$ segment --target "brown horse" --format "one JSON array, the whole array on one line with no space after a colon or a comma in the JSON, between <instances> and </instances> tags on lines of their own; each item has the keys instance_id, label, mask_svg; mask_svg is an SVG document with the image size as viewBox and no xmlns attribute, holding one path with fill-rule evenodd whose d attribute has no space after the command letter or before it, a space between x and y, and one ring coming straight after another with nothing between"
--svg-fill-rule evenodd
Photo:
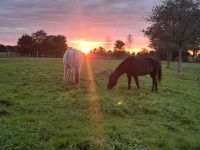
<instances>
[{"instance_id":1,"label":"brown horse","mask_svg":"<svg viewBox=\"0 0 200 150\"><path fill-rule=\"evenodd\" d=\"M128 82L128 89L131 89L131 82L132 76L134 79L138 89L140 88L139 83L138 76L141 76L149 74L151 76L152 80L152 92L157 91L158 89L157 84L157 80L160 81L161 81L162 72L161 67L161 62L152 58L148 57L138 57L130 56L120 63L116 69L109 75L109 81L107 87L108 89L112 89L117 83L118 79L121 75L125 73L127 74Z\"/></svg>"}]
</instances>

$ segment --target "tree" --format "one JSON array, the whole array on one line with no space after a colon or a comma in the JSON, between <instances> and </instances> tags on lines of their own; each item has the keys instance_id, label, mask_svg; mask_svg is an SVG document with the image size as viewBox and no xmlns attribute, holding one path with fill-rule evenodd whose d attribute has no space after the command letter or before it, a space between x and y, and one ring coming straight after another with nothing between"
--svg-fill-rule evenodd
<instances>
[{"instance_id":1,"label":"tree","mask_svg":"<svg viewBox=\"0 0 200 150\"><path fill-rule=\"evenodd\" d=\"M149 38L150 42L150 43L149 47L154 49L158 54L162 54L164 53L164 59L166 59L166 57L165 55L167 55L167 68L170 68L170 64L172 56L172 53L175 48L175 44L173 44L170 40L170 36L169 38L168 32L165 32L165 28L164 30L161 26L158 25L160 24L155 24L149 27L145 30L143 30L144 34ZM163 59L163 56L162 57Z\"/></svg>"},{"instance_id":2,"label":"tree","mask_svg":"<svg viewBox=\"0 0 200 150\"><path fill-rule=\"evenodd\" d=\"M106 53L108 57L112 57L112 51L110 50L108 51L106 52L108 53Z\"/></svg>"},{"instance_id":3,"label":"tree","mask_svg":"<svg viewBox=\"0 0 200 150\"><path fill-rule=\"evenodd\" d=\"M56 35L58 36L53 35L49 35L49 36L42 30L40 30L36 32L31 34L32 36L25 34L20 38L18 40L18 50L20 54L31 56L36 56L55 57L62 57L67 48L66 37L62 35ZM13 52L14 48L14 46L12 50Z\"/></svg>"},{"instance_id":4,"label":"tree","mask_svg":"<svg viewBox=\"0 0 200 150\"><path fill-rule=\"evenodd\" d=\"M43 30L39 30L39 31L32 33L33 42L34 48L37 52L37 57L39 54L44 56L46 52L45 51L45 43L47 39L47 33Z\"/></svg>"},{"instance_id":5,"label":"tree","mask_svg":"<svg viewBox=\"0 0 200 150\"><path fill-rule=\"evenodd\" d=\"M124 51L125 47L125 43L123 41L119 40L118 39L115 43L114 48L114 50L119 51Z\"/></svg>"},{"instance_id":6,"label":"tree","mask_svg":"<svg viewBox=\"0 0 200 150\"><path fill-rule=\"evenodd\" d=\"M0 52L6 52L6 46L2 44L0 44Z\"/></svg>"},{"instance_id":7,"label":"tree","mask_svg":"<svg viewBox=\"0 0 200 150\"><path fill-rule=\"evenodd\" d=\"M55 38L55 41L54 41L56 44L56 56L59 57L61 56L62 57L65 52L67 48L67 41L65 36L61 35L57 35Z\"/></svg>"},{"instance_id":8,"label":"tree","mask_svg":"<svg viewBox=\"0 0 200 150\"><path fill-rule=\"evenodd\" d=\"M132 46L133 42L133 38L132 34L128 34L127 37L127 42L126 46L127 44L127 48L129 51Z\"/></svg>"},{"instance_id":9,"label":"tree","mask_svg":"<svg viewBox=\"0 0 200 150\"><path fill-rule=\"evenodd\" d=\"M192 44L200 37L200 5L198 1L192 0L165 0L159 5L155 6L152 10L152 11L146 20L150 22L151 22L151 26L156 32L154 33L160 33L158 34L153 34L157 36L152 38L157 38L160 42L162 41L173 44L177 47L178 51L177 74L178 75L182 75L182 69L181 65L182 59L182 52L185 50L189 49Z\"/></svg>"},{"instance_id":10,"label":"tree","mask_svg":"<svg viewBox=\"0 0 200 150\"><path fill-rule=\"evenodd\" d=\"M90 50L90 54L94 54L96 56L103 56L103 57L107 56L106 50L102 47L97 48L99 49L95 48L91 51Z\"/></svg>"},{"instance_id":11,"label":"tree","mask_svg":"<svg viewBox=\"0 0 200 150\"><path fill-rule=\"evenodd\" d=\"M137 54L137 56L143 56L141 57L146 56L149 54L149 53L147 49L146 48L142 48Z\"/></svg>"},{"instance_id":12,"label":"tree","mask_svg":"<svg viewBox=\"0 0 200 150\"><path fill-rule=\"evenodd\" d=\"M31 36L27 34L23 34L21 38L18 39L17 46L18 52L22 55L27 55L25 56L29 55L29 57L32 53L32 50L33 40L32 36Z\"/></svg>"},{"instance_id":13,"label":"tree","mask_svg":"<svg viewBox=\"0 0 200 150\"><path fill-rule=\"evenodd\" d=\"M99 47L97 50L97 55L102 56L106 56L106 51L103 47Z\"/></svg>"},{"instance_id":14,"label":"tree","mask_svg":"<svg viewBox=\"0 0 200 150\"><path fill-rule=\"evenodd\" d=\"M125 50L125 43L123 41L119 40L117 40L114 45L114 47L113 56L118 57L123 57L127 55L126 51Z\"/></svg>"},{"instance_id":15,"label":"tree","mask_svg":"<svg viewBox=\"0 0 200 150\"><path fill-rule=\"evenodd\" d=\"M16 53L17 49L17 46L6 45L6 52L12 53Z\"/></svg>"},{"instance_id":16,"label":"tree","mask_svg":"<svg viewBox=\"0 0 200 150\"><path fill-rule=\"evenodd\" d=\"M48 36L47 35L47 39L45 43L45 49L46 49L45 53L46 51L45 55L48 56L53 57L51 56L58 57L62 57L67 48L66 40L65 36L61 35L56 35L58 36L52 35Z\"/></svg>"}]
</instances>

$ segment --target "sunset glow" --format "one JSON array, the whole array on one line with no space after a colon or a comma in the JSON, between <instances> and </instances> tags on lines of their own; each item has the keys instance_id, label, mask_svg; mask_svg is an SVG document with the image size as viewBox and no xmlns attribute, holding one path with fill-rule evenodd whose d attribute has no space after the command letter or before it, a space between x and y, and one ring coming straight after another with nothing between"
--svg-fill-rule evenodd
<instances>
[{"instance_id":1,"label":"sunset glow","mask_svg":"<svg viewBox=\"0 0 200 150\"><path fill-rule=\"evenodd\" d=\"M105 43L101 41L88 41L84 40L80 39L82 40L71 40L69 44L71 48L72 47L73 47L80 50L84 53L86 54L90 52L90 50L94 50L92 49L97 48L101 46L105 48ZM141 47L134 47L135 45L133 47L128 49L126 47L125 50L127 50L131 53L134 52L136 53L140 51L141 49ZM114 44L113 42L112 45L110 47L111 50L113 50Z\"/></svg>"},{"instance_id":2,"label":"sunset glow","mask_svg":"<svg viewBox=\"0 0 200 150\"><path fill-rule=\"evenodd\" d=\"M80 50L84 53L86 54L91 50L95 48L99 48L98 47L103 45L103 42L99 41L92 41L78 40L73 40L75 41L70 41L71 45L76 48Z\"/></svg>"},{"instance_id":3,"label":"sunset glow","mask_svg":"<svg viewBox=\"0 0 200 150\"><path fill-rule=\"evenodd\" d=\"M139 47L134 47L127 50L131 53L135 52L136 54L142 49Z\"/></svg>"}]
</instances>

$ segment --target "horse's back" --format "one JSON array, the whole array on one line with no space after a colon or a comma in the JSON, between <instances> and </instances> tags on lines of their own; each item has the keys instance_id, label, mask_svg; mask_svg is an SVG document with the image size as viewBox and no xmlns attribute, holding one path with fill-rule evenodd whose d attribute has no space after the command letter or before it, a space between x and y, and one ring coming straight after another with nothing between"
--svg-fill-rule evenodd
<instances>
[{"instance_id":1,"label":"horse's back","mask_svg":"<svg viewBox=\"0 0 200 150\"><path fill-rule=\"evenodd\" d=\"M75 57L76 63L76 65L81 67L83 63L83 55L81 51L77 50L76 51Z\"/></svg>"},{"instance_id":2,"label":"horse's back","mask_svg":"<svg viewBox=\"0 0 200 150\"><path fill-rule=\"evenodd\" d=\"M148 57L138 57L130 56L132 57L128 57L127 60L128 70L134 75L145 75L150 73L153 72L154 69L158 63L158 61L152 58Z\"/></svg>"},{"instance_id":3,"label":"horse's back","mask_svg":"<svg viewBox=\"0 0 200 150\"><path fill-rule=\"evenodd\" d=\"M63 63L66 67L70 67L68 66L73 63L72 62L73 57L72 59L73 48L67 48L66 52L64 54L63 59Z\"/></svg>"},{"instance_id":4,"label":"horse's back","mask_svg":"<svg viewBox=\"0 0 200 150\"><path fill-rule=\"evenodd\" d=\"M81 51L71 48L68 48L63 57L63 62L65 66L71 69L76 69L80 70L81 66L82 68L83 60L83 55Z\"/></svg>"}]
</instances>

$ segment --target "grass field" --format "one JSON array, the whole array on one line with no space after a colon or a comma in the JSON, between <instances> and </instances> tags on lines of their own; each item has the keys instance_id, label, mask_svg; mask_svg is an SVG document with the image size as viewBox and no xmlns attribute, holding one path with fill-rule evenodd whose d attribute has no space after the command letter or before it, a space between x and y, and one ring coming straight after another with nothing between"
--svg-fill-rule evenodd
<instances>
[{"instance_id":1,"label":"grass field","mask_svg":"<svg viewBox=\"0 0 200 150\"><path fill-rule=\"evenodd\" d=\"M139 96L137 92L135 83L132 80L132 90L127 90L127 79L125 75L120 79L117 86L111 91L106 90L107 82L107 77L103 72L107 69L115 68L121 60L112 60L96 59L84 62L81 78L81 84L79 88L75 88L70 81L71 77L70 75L67 82L62 82L63 70L62 59L39 59L24 58L19 59L0 59L0 150L15 149L21 150L40 149L61 149L74 150L78 149L83 150L132 150L136 149L149 150L165 149L172 150L176 149L187 150L200 150L200 81L196 79L200 76L200 64L191 63L183 64L184 76L177 78L175 72L176 66L175 62L170 69L165 68L166 64L163 61L163 79L160 84L158 92L151 93L151 81L150 76L140 77L141 90Z\"/></svg>"}]
</instances>

